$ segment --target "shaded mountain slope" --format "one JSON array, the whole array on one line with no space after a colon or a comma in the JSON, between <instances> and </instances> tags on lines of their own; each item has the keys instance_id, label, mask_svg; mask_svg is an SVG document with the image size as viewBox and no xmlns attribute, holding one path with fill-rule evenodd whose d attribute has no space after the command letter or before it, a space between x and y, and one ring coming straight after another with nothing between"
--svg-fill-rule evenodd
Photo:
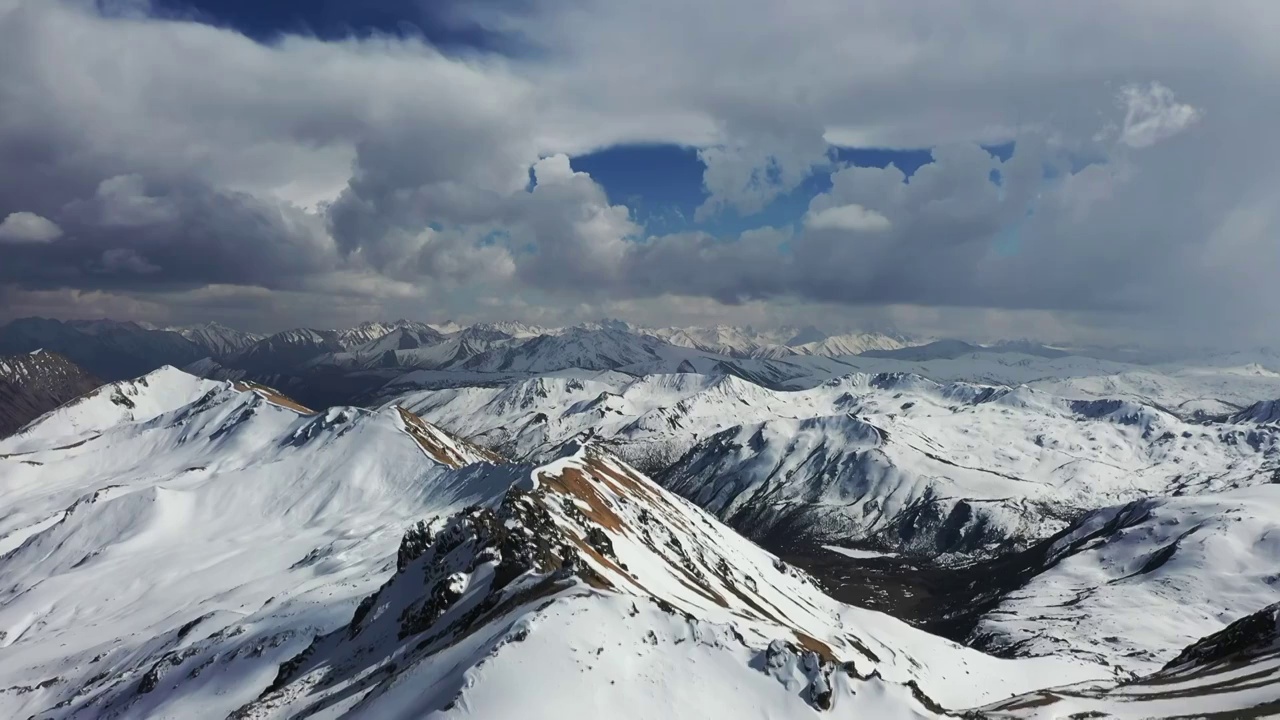
<instances>
[{"instance_id":1,"label":"shaded mountain slope","mask_svg":"<svg viewBox=\"0 0 1280 720\"><path fill-rule=\"evenodd\" d=\"M7 437L41 415L100 386L102 382L60 354L44 351L0 358L0 438Z\"/></svg>"}]
</instances>

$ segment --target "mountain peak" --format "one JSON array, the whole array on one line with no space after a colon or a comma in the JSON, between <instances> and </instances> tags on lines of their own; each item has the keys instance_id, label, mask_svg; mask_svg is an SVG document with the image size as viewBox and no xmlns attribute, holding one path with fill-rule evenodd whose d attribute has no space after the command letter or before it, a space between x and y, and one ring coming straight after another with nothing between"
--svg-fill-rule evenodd
<instances>
[{"instance_id":1,"label":"mountain peak","mask_svg":"<svg viewBox=\"0 0 1280 720\"><path fill-rule=\"evenodd\" d=\"M540 704L571 716L588 696L571 690L582 682L556 683L555 670L581 650L593 676L601 678L597 698L630 698L625 682L637 655L664 673L690 635L704 671L716 667L736 678L740 693L761 694L791 711L860 706L859 689L902 711L926 718L942 708L906 674L907 664L888 661L870 648L878 642L843 624L809 577L737 537L601 450L585 447L548 465L524 469L536 482L513 485L492 503L471 506L439 523L420 522L406 533L397 552L395 574L377 592L363 599L346 626L319 638L281 667L268 691L233 714L237 719L286 717L330 706L341 697L359 698L363 713L389 713L397 691L412 676L417 707L467 707L478 716L507 717L493 706L512 685L489 685L481 668L520 667L539 674ZM666 697L680 698L697 684L686 674L683 680L667 674ZM524 666L525 651L535 651L537 666ZM714 703L734 705L733 698L717 696ZM575 615L573 630L559 621ZM728 717L718 710L697 716ZM462 676L445 668L469 669Z\"/></svg>"}]
</instances>

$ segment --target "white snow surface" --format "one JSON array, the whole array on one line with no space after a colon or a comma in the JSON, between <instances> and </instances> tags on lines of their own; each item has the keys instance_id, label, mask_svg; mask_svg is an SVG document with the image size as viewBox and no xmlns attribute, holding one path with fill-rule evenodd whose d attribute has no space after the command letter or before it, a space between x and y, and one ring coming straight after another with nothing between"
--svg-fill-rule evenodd
<instances>
[{"instance_id":1,"label":"white snow surface","mask_svg":"<svg viewBox=\"0 0 1280 720\"><path fill-rule=\"evenodd\" d=\"M1276 469L1280 429L1248 423L1193 423L1154 406L1123 399L1072 400L1031 388L934 381L917 375L856 373L805 390L773 391L736 377L687 374L651 375L634 379L540 377L503 386L454 388L410 393L395 399L431 422L517 458L536 460L567 439L589 431L624 459L642 468L665 468L659 480L726 520L762 534L796 509L808 514L807 531L822 542L880 542L885 550L929 552L986 552L1009 540L1023 546L1058 531L1082 511L1169 492L1215 492L1269 481ZM957 512L958 532L941 533L947 518ZM899 533L908 516L917 527Z\"/></svg>"},{"instance_id":2,"label":"white snow surface","mask_svg":"<svg viewBox=\"0 0 1280 720\"><path fill-rule=\"evenodd\" d=\"M1046 558L1046 567L982 619L973 635L988 636L987 647L1016 648L1020 654L1041 655L1071 654L1141 674L1157 671L1185 646L1258 609L1280 601L1280 485L1272 484L1209 495L1155 498L1094 512L1053 543Z\"/></svg>"},{"instance_id":3,"label":"white snow surface","mask_svg":"<svg viewBox=\"0 0 1280 720\"><path fill-rule=\"evenodd\" d=\"M855 559L869 559L897 557L895 554L863 549L852 548L848 548L832 545L825 545L823 548L828 550L847 557Z\"/></svg>"},{"instance_id":4,"label":"white snow surface","mask_svg":"<svg viewBox=\"0 0 1280 720\"><path fill-rule=\"evenodd\" d=\"M165 366L139 378L111 383L65 404L32 421L15 435L0 440L0 455L27 452L34 449L78 442L119 424L148 419L183 406L223 384L195 377L170 366Z\"/></svg>"},{"instance_id":5,"label":"white snow surface","mask_svg":"<svg viewBox=\"0 0 1280 720\"><path fill-rule=\"evenodd\" d=\"M399 409L334 408L318 414L297 412L268 391L217 382L190 402L143 419L122 417L71 448L56 444L82 427L50 429L47 444L0 460L0 576L0 716L65 718L220 717L288 717L304 709L316 718L539 717L810 717L827 690L838 712L880 718L938 717L934 701L952 709L984 704L1053 684L1108 676L1106 669L1074 658L997 659L924 633L890 617L830 600L805 576L589 443L569 443L540 465L494 465L460 441L407 419ZM513 538L559 537L559 547L578 546L575 572L526 566L502 589L494 585L507 545L485 545L464 518L505 506L524 513L506 516ZM425 554L401 535L414 523L446 522ZM133 397L136 406L159 407L170 386L150 382ZM455 466L436 461L441 442L462 459ZM550 518L536 536L518 517Z\"/></svg>"},{"instance_id":6,"label":"white snow surface","mask_svg":"<svg viewBox=\"0 0 1280 720\"><path fill-rule=\"evenodd\" d=\"M407 524L448 513L502 491L507 478L461 476L424 453L396 412L337 407L318 415L301 414L268 400L264 394L214 382L212 387L188 404L142 420L120 418L75 447L58 447L57 440L23 455L0 459L0 576L0 689L0 717L25 717L81 693L136 680L169 652L219 632L229 645L184 698L173 703L157 695L129 707L123 717L219 717L259 693L279 663L308 643L312 633L346 621L361 595L375 587ZM156 408L169 403L180 378L150 379L132 397L139 407ZM83 427L79 423L49 435L57 439ZM42 426L81 417L47 417ZM184 388L208 386L188 376ZM84 710L79 717L98 717L97 710Z\"/></svg>"}]
</instances>

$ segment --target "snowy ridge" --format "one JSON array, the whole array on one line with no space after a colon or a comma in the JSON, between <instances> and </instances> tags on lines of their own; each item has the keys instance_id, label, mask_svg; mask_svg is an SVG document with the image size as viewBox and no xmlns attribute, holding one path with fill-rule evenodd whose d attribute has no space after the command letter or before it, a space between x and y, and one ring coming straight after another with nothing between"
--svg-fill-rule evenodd
<instances>
[{"instance_id":1,"label":"snowy ridge","mask_svg":"<svg viewBox=\"0 0 1280 720\"><path fill-rule=\"evenodd\" d=\"M854 373L802 391L776 391L733 376L653 375L632 380L541 377L494 388L458 388L410 393L395 400L437 425L515 458L537 460L566 440L588 431L626 461L659 474L657 479L758 539L776 531L821 542L869 541L883 549L928 553L988 553L1004 547L1025 547L1060 530L1084 511L1152 494L1211 491L1268 482L1277 469L1278 429L1247 424L1187 422L1160 408L1125 399L1067 399L1031 388L934 381L910 373Z\"/></svg>"},{"instance_id":2,"label":"snowy ridge","mask_svg":"<svg viewBox=\"0 0 1280 720\"><path fill-rule=\"evenodd\" d=\"M195 377L170 366L166 366L133 380L110 383L52 410L31 422L12 437L0 441L0 453L19 453L56 444L68 444L80 441L119 424L146 419L188 404L207 391L219 387L220 383Z\"/></svg>"},{"instance_id":3,"label":"snowy ridge","mask_svg":"<svg viewBox=\"0 0 1280 720\"><path fill-rule=\"evenodd\" d=\"M822 710L874 713L876 717L936 717L943 710L935 696L961 705L988 694L1004 695L1052 666L997 660L935 639L882 616L841 606L822 595L808 578L715 523L611 457L587 446L569 447L559 461L521 471L529 475L492 503L467 509L438 527L421 523L401 541L396 574L358 608L347 626L321 638L285 664L267 692L233 714L238 719L294 716L407 718L435 712L443 716L500 717L587 717L599 711L629 717L656 717L666 713L729 718L751 709L803 716ZM994 672L992 686L977 690L961 678L975 672ZM1079 677L1099 672L1088 665L1053 664L1054 671ZM538 688L539 702L529 706L517 688ZM697 659L696 678L672 663ZM663 688L654 698L647 683Z\"/></svg>"},{"instance_id":4,"label":"snowy ridge","mask_svg":"<svg viewBox=\"0 0 1280 720\"><path fill-rule=\"evenodd\" d=\"M306 415L273 392L226 383L213 383L194 401L146 419L123 420L72 447L50 446L0 461L0 551L0 571L7 580L0 599L0 715L7 717L142 717L171 712L180 717L221 717L262 689L278 663L306 645L313 633L344 623L360 596L374 588L405 527L417 520L450 513L504 491L511 479L435 462L409 433L399 412L341 408ZM191 694L172 704L148 692L197 641L218 647L219 657L200 668L184 667L183 677L200 678ZM151 381L134 398L138 405L157 406L146 394L164 391ZM432 428L436 438L461 452L468 446Z\"/></svg>"}]
</instances>

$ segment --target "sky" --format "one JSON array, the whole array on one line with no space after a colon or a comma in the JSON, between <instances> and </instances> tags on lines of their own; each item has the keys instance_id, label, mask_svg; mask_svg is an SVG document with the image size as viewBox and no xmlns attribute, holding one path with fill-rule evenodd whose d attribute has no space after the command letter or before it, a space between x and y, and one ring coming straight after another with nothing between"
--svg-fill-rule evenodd
<instances>
[{"instance_id":1,"label":"sky","mask_svg":"<svg viewBox=\"0 0 1280 720\"><path fill-rule=\"evenodd\" d=\"M132 319L165 324L217 321L257 331L392 318L569 322L609 316L646 324L815 324L831 332L871 326L978 339L1027 337L1054 342L1260 345L1280 339L1280 147L1272 131L1280 102L1280 7L1269 0L1028 2L843 0L650 0L283 0L0 0L0 320L30 315Z\"/></svg>"}]
</instances>

